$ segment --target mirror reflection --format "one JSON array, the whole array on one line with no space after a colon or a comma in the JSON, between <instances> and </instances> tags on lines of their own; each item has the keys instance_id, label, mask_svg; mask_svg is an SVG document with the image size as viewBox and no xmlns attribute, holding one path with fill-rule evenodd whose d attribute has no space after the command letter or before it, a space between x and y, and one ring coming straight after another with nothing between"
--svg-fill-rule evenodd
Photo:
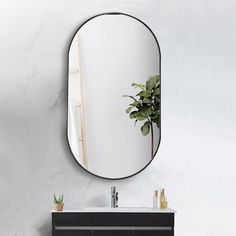
<instances>
[{"instance_id":1,"label":"mirror reflection","mask_svg":"<svg viewBox=\"0 0 236 236\"><path fill-rule=\"evenodd\" d=\"M68 78L68 139L71 150L75 158L80 165L91 173L101 177L115 179L127 177L135 174L147 166L155 156L160 142L160 53L158 44L154 35L145 24L133 17L123 14L103 14L91 19L81 26L73 38L69 49Z\"/></svg>"}]
</instances>

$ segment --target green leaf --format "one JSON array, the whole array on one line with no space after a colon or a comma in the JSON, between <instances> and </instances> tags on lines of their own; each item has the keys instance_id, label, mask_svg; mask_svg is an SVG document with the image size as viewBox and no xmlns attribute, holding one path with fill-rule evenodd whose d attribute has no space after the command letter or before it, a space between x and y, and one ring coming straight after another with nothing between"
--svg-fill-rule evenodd
<instances>
[{"instance_id":1,"label":"green leaf","mask_svg":"<svg viewBox=\"0 0 236 236\"><path fill-rule=\"evenodd\" d=\"M55 193L54 194L54 203L57 203L57 201Z\"/></svg>"},{"instance_id":2,"label":"green leaf","mask_svg":"<svg viewBox=\"0 0 236 236\"><path fill-rule=\"evenodd\" d=\"M152 113L152 109L149 107L144 107L138 111L145 116L150 116Z\"/></svg>"},{"instance_id":3,"label":"green leaf","mask_svg":"<svg viewBox=\"0 0 236 236\"><path fill-rule=\"evenodd\" d=\"M138 100L133 97L134 96L127 95L123 95L123 97L128 97L134 100L135 101L136 101Z\"/></svg>"},{"instance_id":4,"label":"green leaf","mask_svg":"<svg viewBox=\"0 0 236 236\"><path fill-rule=\"evenodd\" d=\"M155 102L160 102L160 98L157 96L155 96L154 99Z\"/></svg>"},{"instance_id":5,"label":"green leaf","mask_svg":"<svg viewBox=\"0 0 236 236\"><path fill-rule=\"evenodd\" d=\"M156 108L157 106L159 110L160 98L157 96L155 96L154 99L154 104L153 104Z\"/></svg>"},{"instance_id":6,"label":"green leaf","mask_svg":"<svg viewBox=\"0 0 236 236\"><path fill-rule=\"evenodd\" d=\"M140 102L136 101L128 105L139 108L142 104Z\"/></svg>"},{"instance_id":7,"label":"green leaf","mask_svg":"<svg viewBox=\"0 0 236 236\"><path fill-rule=\"evenodd\" d=\"M147 119L145 118L147 117L137 111L134 111L130 113L129 117L132 119L136 119L140 121Z\"/></svg>"},{"instance_id":8,"label":"green leaf","mask_svg":"<svg viewBox=\"0 0 236 236\"><path fill-rule=\"evenodd\" d=\"M136 96L147 97L147 98L151 97L151 93L150 92L146 92L142 91L143 92L139 92Z\"/></svg>"},{"instance_id":9,"label":"green leaf","mask_svg":"<svg viewBox=\"0 0 236 236\"><path fill-rule=\"evenodd\" d=\"M129 105L126 110L126 111L129 115L130 119L134 119L134 127L138 121L142 121L146 122L142 125L141 130L143 135L147 135L149 133L151 128L151 124L154 123L159 127L160 127L160 86L159 88L160 77L158 76L152 76L147 80L145 85L136 83L132 83L132 86L141 90L137 95L133 96L127 95L122 96L124 97L128 97L132 99L133 101Z\"/></svg>"},{"instance_id":10,"label":"green leaf","mask_svg":"<svg viewBox=\"0 0 236 236\"><path fill-rule=\"evenodd\" d=\"M146 87L147 91L152 91L152 89L154 89L158 82L160 78L159 76L155 76L151 77L148 79L146 83Z\"/></svg>"},{"instance_id":11,"label":"green leaf","mask_svg":"<svg viewBox=\"0 0 236 236\"><path fill-rule=\"evenodd\" d=\"M156 124L159 129L160 125L160 114L156 114L155 117L153 117L151 118L152 122L156 123Z\"/></svg>"},{"instance_id":12,"label":"green leaf","mask_svg":"<svg viewBox=\"0 0 236 236\"><path fill-rule=\"evenodd\" d=\"M160 110L158 109L156 109L152 112L155 114L156 114L160 115Z\"/></svg>"},{"instance_id":13,"label":"green leaf","mask_svg":"<svg viewBox=\"0 0 236 236\"><path fill-rule=\"evenodd\" d=\"M151 104L152 103L152 99L147 97L144 97L143 102L144 103Z\"/></svg>"},{"instance_id":14,"label":"green leaf","mask_svg":"<svg viewBox=\"0 0 236 236\"><path fill-rule=\"evenodd\" d=\"M154 121L155 121L156 118L158 118L159 114L154 114L150 116L151 120Z\"/></svg>"},{"instance_id":15,"label":"green leaf","mask_svg":"<svg viewBox=\"0 0 236 236\"><path fill-rule=\"evenodd\" d=\"M160 94L160 90L157 86L155 89L154 87L153 95L155 96Z\"/></svg>"},{"instance_id":16,"label":"green leaf","mask_svg":"<svg viewBox=\"0 0 236 236\"><path fill-rule=\"evenodd\" d=\"M137 112L136 118L140 121L145 120L147 117L142 114L138 113Z\"/></svg>"},{"instance_id":17,"label":"green leaf","mask_svg":"<svg viewBox=\"0 0 236 236\"><path fill-rule=\"evenodd\" d=\"M149 122L145 122L143 126L141 127L141 131L144 136L148 135L148 134L150 130L150 123Z\"/></svg>"},{"instance_id":18,"label":"green leaf","mask_svg":"<svg viewBox=\"0 0 236 236\"><path fill-rule=\"evenodd\" d=\"M146 90L144 89L146 89L144 85L135 83L132 83L132 87L139 88L144 91Z\"/></svg>"},{"instance_id":19,"label":"green leaf","mask_svg":"<svg viewBox=\"0 0 236 236\"><path fill-rule=\"evenodd\" d=\"M126 113L130 113L130 112L133 108L134 107L129 107L126 109Z\"/></svg>"},{"instance_id":20,"label":"green leaf","mask_svg":"<svg viewBox=\"0 0 236 236\"><path fill-rule=\"evenodd\" d=\"M55 194L54 192L54 202L55 204L59 204L63 203L64 195L64 194L58 196L58 199Z\"/></svg>"},{"instance_id":21,"label":"green leaf","mask_svg":"<svg viewBox=\"0 0 236 236\"><path fill-rule=\"evenodd\" d=\"M136 119L137 117L137 113L139 112L136 111L134 111L129 114L130 119Z\"/></svg>"}]
</instances>

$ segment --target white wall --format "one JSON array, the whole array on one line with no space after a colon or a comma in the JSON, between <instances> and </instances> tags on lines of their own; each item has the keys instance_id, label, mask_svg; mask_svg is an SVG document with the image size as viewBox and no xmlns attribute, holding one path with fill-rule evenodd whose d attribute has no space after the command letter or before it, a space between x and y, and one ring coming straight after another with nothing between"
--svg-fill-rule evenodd
<instances>
[{"instance_id":1,"label":"white wall","mask_svg":"<svg viewBox=\"0 0 236 236\"><path fill-rule=\"evenodd\" d=\"M65 208L75 208L79 206L109 206L109 198L110 186L116 184L120 189L120 206L151 206L152 189L165 186L170 206L177 210L176 219L176 236L235 236L236 198L235 150L236 130L235 120L236 52L235 14L236 2L231 0L168 1L150 0L109 0L93 1L89 0L29 1L2 1L0 3L0 73L0 221L0 234L4 236L36 236L50 235L50 214L53 192L65 192ZM96 178L86 173L75 163L68 148L66 136L66 59L68 43L73 31L83 21L93 15L105 11L122 11L137 16L149 25L157 35L162 51L162 139L158 157L145 171L134 177L123 181L108 181Z\"/></svg>"}]
</instances>

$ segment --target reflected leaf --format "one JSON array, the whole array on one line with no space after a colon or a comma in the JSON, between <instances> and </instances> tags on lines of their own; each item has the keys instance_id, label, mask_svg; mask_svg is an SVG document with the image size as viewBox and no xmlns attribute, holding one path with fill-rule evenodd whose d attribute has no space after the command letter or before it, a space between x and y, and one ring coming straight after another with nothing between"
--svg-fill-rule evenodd
<instances>
[{"instance_id":1,"label":"reflected leaf","mask_svg":"<svg viewBox=\"0 0 236 236\"><path fill-rule=\"evenodd\" d=\"M143 92L140 92L136 95L138 96L145 97L149 98L147 97L151 97L151 93L150 92L146 92L142 91Z\"/></svg>"},{"instance_id":2,"label":"reflected leaf","mask_svg":"<svg viewBox=\"0 0 236 236\"><path fill-rule=\"evenodd\" d=\"M147 117L142 114L138 113L136 117L139 121L145 120Z\"/></svg>"},{"instance_id":3,"label":"reflected leaf","mask_svg":"<svg viewBox=\"0 0 236 236\"><path fill-rule=\"evenodd\" d=\"M129 107L126 109L126 113L130 113L130 112L133 108L134 107Z\"/></svg>"},{"instance_id":4,"label":"reflected leaf","mask_svg":"<svg viewBox=\"0 0 236 236\"><path fill-rule=\"evenodd\" d=\"M144 103L151 104L152 103L152 99L147 97L144 97L143 102Z\"/></svg>"},{"instance_id":5,"label":"reflected leaf","mask_svg":"<svg viewBox=\"0 0 236 236\"><path fill-rule=\"evenodd\" d=\"M144 115L146 116L150 116L152 113L152 109L149 107L144 107L140 109L139 112L140 112Z\"/></svg>"},{"instance_id":6,"label":"reflected leaf","mask_svg":"<svg viewBox=\"0 0 236 236\"><path fill-rule=\"evenodd\" d=\"M159 81L159 76L153 76L155 77L151 77L147 80L146 85L147 92L148 91L152 91L155 87L156 86L158 81Z\"/></svg>"},{"instance_id":7,"label":"reflected leaf","mask_svg":"<svg viewBox=\"0 0 236 236\"><path fill-rule=\"evenodd\" d=\"M145 91L145 86L141 84L133 83L132 82L132 87L139 88L144 91Z\"/></svg>"},{"instance_id":8,"label":"reflected leaf","mask_svg":"<svg viewBox=\"0 0 236 236\"><path fill-rule=\"evenodd\" d=\"M142 104L140 102L136 101L128 105L139 108Z\"/></svg>"},{"instance_id":9,"label":"reflected leaf","mask_svg":"<svg viewBox=\"0 0 236 236\"><path fill-rule=\"evenodd\" d=\"M141 131L144 136L148 135L150 128L150 123L149 122L145 122L143 126L141 127Z\"/></svg>"},{"instance_id":10,"label":"reflected leaf","mask_svg":"<svg viewBox=\"0 0 236 236\"><path fill-rule=\"evenodd\" d=\"M157 87L156 87L153 92L154 97L155 96L160 94L160 89Z\"/></svg>"},{"instance_id":11,"label":"reflected leaf","mask_svg":"<svg viewBox=\"0 0 236 236\"><path fill-rule=\"evenodd\" d=\"M137 115L137 111L134 111L129 114L130 119L135 119Z\"/></svg>"},{"instance_id":12,"label":"reflected leaf","mask_svg":"<svg viewBox=\"0 0 236 236\"><path fill-rule=\"evenodd\" d=\"M127 95L123 95L123 97L128 97L134 100L135 101L136 101L138 100L133 97L134 96Z\"/></svg>"},{"instance_id":13,"label":"reflected leaf","mask_svg":"<svg viewBox=\"0 0 236 236\"><path fill-rule=\"evenodd\" d=\"M134 111L130 113L129 117L132 119L136 119L140 121L145 120L147 117L142 114L138 111Z\"/></svg>"}]
</instances>

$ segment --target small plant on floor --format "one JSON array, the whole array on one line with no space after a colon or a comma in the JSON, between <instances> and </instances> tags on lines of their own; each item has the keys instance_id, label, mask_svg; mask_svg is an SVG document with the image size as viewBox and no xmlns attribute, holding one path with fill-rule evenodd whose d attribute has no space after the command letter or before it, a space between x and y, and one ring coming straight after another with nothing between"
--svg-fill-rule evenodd
<instances>
[{"instance_id":1,"label":"small plant on floor","mask_svg":"<svg viewBox=\"0 0 236 236\"><path fill-rule=\"evenodd\" d=\"M63 211L64 203L63 204L64 196L63 194L58 196L58 199L55 194L54 192L54 205L55 211Z\"/></svg>"},{"instance_id":2,"label":"small plant on floor","mask_svg":"<svg viewBox=\"0 0 236 236\"><path fill-rule=\"evenodd\" d=\"M151 158L153 158L155 153L154 150L154 144L153 129L154 123L160 129L160 76L152 76L146 81L145 85L143 84L132 83L132 87L140 90L135 96L128 95L124 95L124 97L128 97L132 99L132 103L128 107L125 112L129 114L129 118L135 120L135 125L138 121L143 122L141 128L141 132L144 137L150 133L151 133Z\"/></svg>"}]
</instances>

